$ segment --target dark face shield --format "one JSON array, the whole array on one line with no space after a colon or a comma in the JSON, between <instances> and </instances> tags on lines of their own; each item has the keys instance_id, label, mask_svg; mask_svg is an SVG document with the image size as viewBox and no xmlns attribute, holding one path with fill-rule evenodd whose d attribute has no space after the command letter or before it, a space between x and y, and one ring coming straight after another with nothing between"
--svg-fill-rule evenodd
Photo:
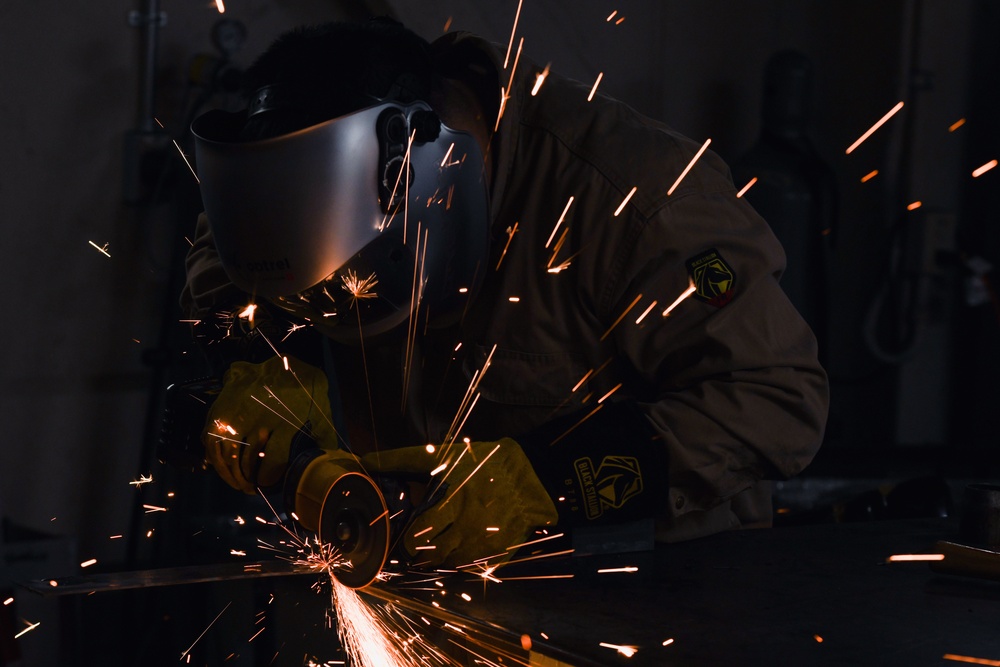
<instances>
[{"instance_id":1,"label":"dark face shield","mask_svg":"<svg viewBox=\"0 0 1000 667\"><path fill-rule=\"evenodd\" d=\"M292 133L260 141L240 142L238 137L245 115L211 110L193 122L202 198L223 267L234 284L256 298L266 298L342 341L382 333L402 323L422 304L431 303L433 312L443 313L460 308L483 274L488 251L488 202L481 149L471 136L440 125L426 103L404 105L384 103Z\"/></svg>"}]
</instances>

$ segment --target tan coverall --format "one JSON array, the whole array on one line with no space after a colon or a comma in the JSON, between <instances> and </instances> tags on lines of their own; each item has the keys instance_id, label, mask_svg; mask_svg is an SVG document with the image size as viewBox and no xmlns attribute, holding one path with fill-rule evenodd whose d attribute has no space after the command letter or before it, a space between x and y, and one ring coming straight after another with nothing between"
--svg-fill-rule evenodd
<instances>
[{"instance_id":1,"label":"tan coverall","mask_svg":"<svg viewBox=\"0 0 1000 667\"><path fill-rule=\"evenodd\" d=\"M492 240L487 277L459 326L422 332L403 401L402 348L392 344L367 350L367 381L356 350L340 348L334 357L353 445L376 430L380 447L422 444L441 438L452 421L469 380L495 346L490 367L479 385L481 396L462 433L475 440L517 436L557 416L586 411L602 399L636 401L666 448L668 499L657 516L657 538L665 542L687 539L731 528L770 525L770 481L797 474L810 462L821 442L827 414L828 384L818 360L815 338L777 284L785 263L783 250L765 222L737 195L726 166L711 150L704 153L671 194L667 193L701 146L601 94L588 103L589 87L553 75L531 96L539 68L522 58L490 148ZM202 215L188 262L188 280L182 300L192 315L202 316L237 299L216 256L207 222ZM465 33L441 37L433 47L453 75L484 88L507 84L509 72L502 72L503 53L489 43ZM695 281L697 292L663 313ZM366 384L371 386L375 415L370 415Z\"/></svg>"}]
</instances>

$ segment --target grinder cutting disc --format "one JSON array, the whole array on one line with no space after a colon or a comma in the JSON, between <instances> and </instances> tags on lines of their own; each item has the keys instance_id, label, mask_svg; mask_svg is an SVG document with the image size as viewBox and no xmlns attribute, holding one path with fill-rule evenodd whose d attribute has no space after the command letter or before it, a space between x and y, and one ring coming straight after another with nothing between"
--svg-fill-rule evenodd
<instances>
[{"instance_id":1,"label":"grinder cutting disc","mask_svg":"<svg viewBox=\"0 0 1000 667\"><path fill-rule=\"evenodd\" d=\"M348 472L337 479L325 497L320 514L319 535L321 541L336 548L342 559L351 563L334 569L334 575L341 583L351 588L361 588L373 582L384 565L388 555L390 522L384 498L373 481L362 473Z\"/></svg>"}]
</instances>

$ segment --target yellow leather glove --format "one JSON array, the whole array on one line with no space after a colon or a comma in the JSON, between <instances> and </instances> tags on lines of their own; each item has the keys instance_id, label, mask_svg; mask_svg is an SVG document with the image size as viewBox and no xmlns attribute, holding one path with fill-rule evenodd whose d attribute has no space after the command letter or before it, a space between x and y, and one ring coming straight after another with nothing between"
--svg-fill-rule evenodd
<instances>
[{"instance_id":1,"label":"yellow leather glove","mask_svg":"<svg viewBox=\"0 0 1000 667\"><path fill-rule=\"evenodd\" d=\"M282 358L275 357L261 363L234 362L224 375L222 389L209 411L202 438L208 460L223 480L232 487L252 495L257 488L273 486L282 480L286 470L292 439L308 422L312 437L322 449L332 450L337 448L337 439L332 423L327 380L322 370L293 358L288 358L288 371Z\"/></svg>"},{"instance_id":2,"label":"yellow leather glove","mask_svg":"<svg viewBox=\"0 0 1000 667\"><path fill-rule=\"evenodd\" d=\"M392 475L428 474L444 462L449 466L434 476L431 490L444 478L440 500L415 516L403 537L406 550L414 557L414 565L427 566L461 567L481 558L504 554L490 563L507 560L514 551L507 548L527 541L535 528L557 523L559 514L518 443L511 439L505 438L497 442L456 443L445 461L420 446L368 454L361 459L368 472Z\"/></svg>"}]
</instances>

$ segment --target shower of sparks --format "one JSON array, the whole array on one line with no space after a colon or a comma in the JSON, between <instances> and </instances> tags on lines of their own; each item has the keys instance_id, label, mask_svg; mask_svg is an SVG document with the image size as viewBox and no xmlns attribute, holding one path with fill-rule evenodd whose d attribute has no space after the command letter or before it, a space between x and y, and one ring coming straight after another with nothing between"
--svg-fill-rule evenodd
<instances>
[{"instance_id":1,"label":"shower of sparks","mask_svg":"<svg viewBox=\"0 0 1000 667\"><path fill-rule=\"evenodd\" d=\"M972 175L975 179L996 167L998 163L998 159L994 159L979 167L972 172Z\"/></svg>"},{"instance_id":2,"label":"shower of sparks","mask_svg":"<svg viewBox=\"0 0 1000 667\"><path fill-rule=\"evenodd\" d=\"M103 246L99 246L92 241L88 241L89 244L103 254L109 258L111 257L108 251L109 243L105 243Z\"/></svg>"},{"instance_id":3,"label":"shower of sparks","mask_svg":"<svg viewBox=\"0 0 1000 667\"><path fill-rule=\"evenodd\" d=\"M600 573L632 573L638 571L638 567L634 566L625 566L627 567L612 568L598 569L597 572Z\"/></svg>"},{"instance_id":4,"label":"shower of sparks","mask_svg":"<svg viewBox=\"0 0 1000 667\"><path fill-rule=\"evenodd\" d=\"M216 0L216 7L219 13L221 14L225 12L225 7L223 1L224 0Z\"/></svg>"},{"instance_id":5,"label":"shower of sparks","mask_svg":"<svg viewBox=\"0 0 1000 667\"><path fill-rule=\"evenodd\" d=\"M367 278L361 279L357 276L353 270L348 269L347 275L341 277L344 288L351 294L352 300L352 304L360 300L377 298L377 293L372 290L378 283L375 273L371 273Z\"/></svg>"},{"instance_id":6,"label":"shower of sparks","mask_svg":"<svg viewBox=\"0 0 1000 667\"><path fill-rule=\"evenodd\" d=\"M501 264L514 237L518 230L518 222L515 222L513 226L507 229L508 238L500 257L497 263L496 270L499 270Z\"/></svg>"},{"instance_id":7,"label":"shower of sparks","mask_svg":"<svg viewBox=\"0 0 1000 667\"><path fill-rule=\"evenodd\" d=\"M209 624L195 640L180 656L180 660L184 660L185 658L200 640L229 607L233 603L230 601Z\"/></svg>"},{"instance_id":8,"label":"shower of sparks","mask_svg":"<svg viewBox=\"0 0 1000 667\"><path fill-rule=\"evenodd\" d=\"M331 597L338 621L338 634L350 663L359 667L404 667L421 664L417 656L408 655L409 642L398 643L394 639L396 634L378 614L375 609L364 602L356 591L343 585L335 578L331 577Z\"/></svg>"},{"instance_id":9,"label":"shower of sparks","mask_svg":"<svg viewBox=\"0 0 1000 667\"><path fill-rule=\"evenodd\" d=\"M945 654L941 657L946 660L975 664L992 666L993 667L1000 667L1000 660L980 658L955 654Z\"/></svg>"},{"instance_id":10,"label":"shower of sparks","mask_svg":"<svg viewBox=\"0 0 1000 667\"><path fill-rule=\"evenodd\" d=\"M948 127L948 132L953 132L963 126L966 122L966 118L961 118Z\"/></svg>"},{"instance_id":11,"label":"shower of sparks","mask_svg":"<svg viewBox=\"0 0 1000 667\"><path fill-rule=\"evenodd\" d=\"M618 217L637 190L637 186L633 186L633 187L629 192L615 211L613 215L614 217Z\"/></svg>"},{"instance_id":12,"label":"shower of sparks","mask_svg":"<svg viewBox=\"0 0 1000 667\"><path fill-rule=\"evenodd\" d=\"M850 154L862 143L869 137L902 108L904 107L904 102L900 101L860 137L846 149L846 154Z\"/></svg>"},{"instance_id":13,"label":"shower of sparks","mask_svg":"<svg viewBox=\"0 0 1000 667\"><path fill-rule=\"evenodd\" d=\"M642 298L642 294L640 292L631 303L604 333L599 340L604 341L607 337L628 314Z\"/></svg>"},{"instance_id":14,"label":"shower of sparks","mask_svg":"<svg viewBox=\"0 0 1000 667\"><path fill-rule=\"evenodd\" d=\"M638 647L634 646L610 644L611 643L600 642L599 646L606 648L613 649L625 657L633 657L638 650Z\"/></svg>"},{"instance_id":15,"label":"shower of sparks","mask_svg":"<svg viewBox=\"0 0 1000 667\"><path fill-rule=\"evenodd\" d=\"M80 567L83 568L89 567L96 564L98 562L96 558L92 558L87 560L80 563Z\"/></svg>"},{"instance_id":16,"label":"shower of sparks","mask_svg":"<svg viewBox=\"0 0 1000 667\"><path fill-rule=\"evenodd\" d=\"M536 74L536 80L531 91L531 96L536 96L548 75L550 71L551 63L547 63L541 72Z\"/></svg>"},{"instance_id":17,"label":"shower of sparks","mask_svg":"<svg viewBox=\"0 0 1000 667\"><path fill-rule=\"evenodd\" d=\"M667 192L667 196L670 196L676 189L694 165L711 143L711 138L708 138L703 144Z\"/></svg>"},{"instance_id":18,"label":"shower of sparks","mask_svg":"<svg viewBox=\"0 0 1000 667\"><path fill-rule=\"evenodd\" d=\"M945 554L897 554L889 556L886 560L886 562L904 562L927 561L941 561L945 559Z\"/></svg>"},{"instance_id":19,"label":"shower of sparks","mask_svg":"<svg viewBox=\"0 0 1000 667\"><path fill-rule=\"evenodd\" d=\"M592 101L596 93L598 87L603 77L603 72L599 72L599 73L587 98L588 102Z\"/></svg>"},{"instance_id":20,"label":"shower of sparks","mask_svg":"<svg viewBox=\"0 0 1000 667\"><path fill-rule=\"evenodd\" d=\"M504 69L507 68L513 43L516 33L517 26L522 6L523 0L519 0L517 9L514 20L510 39L504 63Z\"/></svg>"},{"instance_id":21,"label":"shower of sparks","mask_svg":"<svg viewBox=\"0 0 1000 667\"><path fill-rule=\"evenodd\" d=\"M152 474L148 475L148 476L140 474L140 478L137 480L130 481L129 484L134 486L138 489L144 484L151 483L153 482L153 478Z\"/></svg>"},{"instance_id":22,"label":"shower of sparks","mask_svg":"<svg viewBox=\"0 0 1000 667\"><path fill-rule=\"evenodd\" d=\"M755 176L750 179L738 192L736 196L738 198L742 198L743 195L758 181L758 177Z\"/></svg>"},{"instance_id":23,"label":"shower of sparks","mask_svg":"<svg viewBox=\"0 0 1000 667\"><path fill-rule=\"evenodd\" d=\"M18 633L14 635L14 639L17 639L34 629L40 626L41 622L35 622L37 623L30 624L24 629Z\"/></svg>"},{"instance_id":24,"label":"shower of sparks","mask_svg":"<svg viewBox=\"0 0 1000 667\"><path fill-rule=\"evenodd\" d=\"M568 211L574 200L574 196L570 196L563 210L544 247L548 249L557 231L563 222L566 216Z\"/></svg>"},{"instance_id":25,"label":"shower of sparks","mask_svg":"<svg viewBox=\"0 0 1000 667\"><path fill-rule=\"evenodd\" d=\"M694 293L697 289L693 279L689 279L689 285L681 295L669 306L662 312L662 317L666 317L682 302Z\"/></svg>"},{"instance_id":26,"label":"shower of sparks","mask_svg":"<svg viewBox=\"0 0 1000 667\"><path fill-rule=\"evenodd\" d=\"M906 206L907 210L911 211L921 207L923 203L919 200L916 201L912 202Z\"/></svg>"},{"instance_id":27,"label":"shower of sparks","mask_svg":"<svg viewBox=\"0 0 1000 667\"><path fill-rule=\"evenodd\" d=\"M863 176L860 180L861 183L865 183L875 177L879 172L879 170L875 169Z\"/></svg>"}]
</instances>

